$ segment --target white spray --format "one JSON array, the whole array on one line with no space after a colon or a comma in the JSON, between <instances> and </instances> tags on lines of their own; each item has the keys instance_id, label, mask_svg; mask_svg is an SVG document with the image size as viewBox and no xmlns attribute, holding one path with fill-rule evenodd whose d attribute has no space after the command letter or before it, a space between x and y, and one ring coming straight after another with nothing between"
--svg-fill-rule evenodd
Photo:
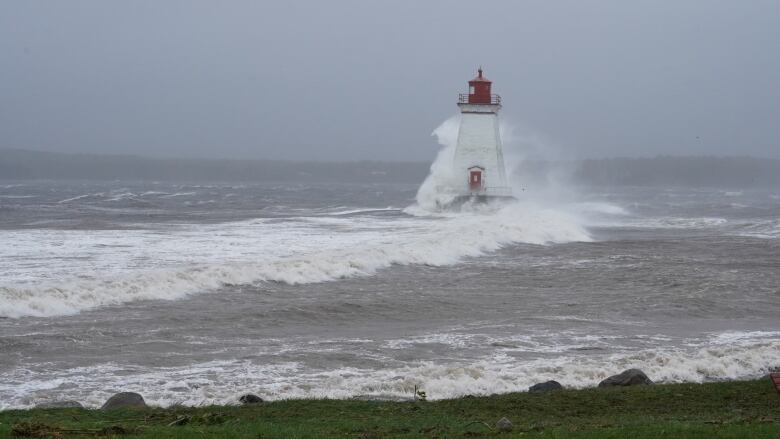
<instances>
[{"instance_id":1,"label":"white spray","mask_svg":"<svg viewBox=\"0 0 780 439\"><path fill-rule=\"evenodd\" d=\"M576 200L575 191L569 182L570 170L563 166L548 166L554 161L559 164L562 153L553 143L526 127L518 128L501 119L500 128L500 135L503 141L505 162L507 168L508 182L519 201L539 203L549 207L551 201L559 202L571 202ZM430 212L437 212L450 203L457 195L457 181L453 171L453 161L456 148L461 115L455 115L446 120L431 133L442 147L430 168L430 173L420 187L416 196L417 208ZM529 174L523 171L523 166L528 159L548 163L545 169Z\"/></svg>"},{"instance_id":2,"label":"white spray","mask_svg":"<svg viewBox=\"0 0 780 439\"><path fill-rule=\"evenodd\" d=\"M430 173L418 190L416 198L419 207L428 211L437 211L443 206L447 205L458 195L455 189L456 185L455 176L453 172L453 162L455 153L460 122L460 114L446 120L432 132L432 136L436 136L438 143L443 146L430 168Z\"/></svg>"},{"instance_id":3,"label":"white spray","mask_svg":"<svg viewBox=\"0 0 780 439\"><path fill-rule=\"evenodd\" d=\"M511 125L502 119L501 134L505 148L505 158L509 183L518 199L525 200L534 200L548 205L552 203L557 205L575 203L582 198L582 194L578 194L577 185L572 183L573 168L570 154L546 136L525 125Z\"/></svg>"}]
</instances>

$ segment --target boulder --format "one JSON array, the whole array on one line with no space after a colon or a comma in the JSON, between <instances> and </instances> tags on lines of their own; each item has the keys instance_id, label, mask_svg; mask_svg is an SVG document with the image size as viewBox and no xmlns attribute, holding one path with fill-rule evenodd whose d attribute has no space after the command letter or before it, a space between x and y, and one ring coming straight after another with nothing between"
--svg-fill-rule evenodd
<instances>
[{"instance_id":1,"label":"boulder","mask_svg":"<svg viewBox=\"0 0 780 439\"><path fill-rule=\"evenodd\" d=\"M77 401L71 400L56 400L54 401L44 402L36 405L35 408L40 409L65 408L84 408L82 404Z\"/></svg>"},{"instance_id":2,"label":"boulder","mask_svg":"<svg viewBox=\"0 0 780 439\"><path fill-rule=\"evenodd\" d=\"M496 428L498 431L507 432L512 430L513 429L513 425L511 421L505 417L500 418L496 423Z\"/></svg>"},{"instance_id":3,"label":"boulder","mask_svg":"<svg viewBox=\"0 0 780 439\"><path fill-rule=\"evenodd\" d=\"M598 387L623 386L654 384L645 373L638 369L628 369L617 375L611 376L605 379L599 383Z\"/></svg>"},{"instance_id":4,"label":"boulder","mask_svg":"<svg viewBox=\"0 0 780 439\"><path fill-rule=\"evenodd\" d=\"M143 398L140 394L133 392L122 392L116 394L109 398L101 408L103 410L108 410L128 408L146 408L147 406Z\"/></svg>"},{"instance_id":5,"label":"boulder","mask_svg":"<svg viewBox=\"0 0 780 439\"><path fill-rule=\"evenodd\" d=\"M244 394L239 398L239 402L240 402L245 405L250 404L256 404L261 403L264 401L259 396L252 394Z\"/></svg>"},{"instance_id":6,"label":"boulder","mask_svg":"<svg viewBox=\"0 0 780 439\"><path fill-rule=\"evenodd\" d=\"M535 384L530 387L528 391L536 393L546 392L563 389L563 386L559 382L552 380L544 382Z\"/></svg>"}]
</instances>

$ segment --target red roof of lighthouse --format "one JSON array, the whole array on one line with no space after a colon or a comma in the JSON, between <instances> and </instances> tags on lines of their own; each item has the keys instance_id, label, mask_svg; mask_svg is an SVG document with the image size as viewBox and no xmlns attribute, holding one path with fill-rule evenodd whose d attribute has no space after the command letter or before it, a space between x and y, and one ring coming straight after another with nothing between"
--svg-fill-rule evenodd
<instances>
[{"instance_id":1,"label":"red roof of lighthouse","mask_svg":"<svg viewBox=\"0 0 780 439\"><path fill-rule=\"evenodd\" d=\"M491 93L492 82L483 76L484 75L481 66L478 70L478 76L475 78L469 81L469 89L468 94L460 94L458 105L463 104L494 105L500 106L500 97Z\"/></svg>"},{"instance_id":2,"label":"red roof of lighthouse","mask_svg":"<svg viewBox=\"0 0 780 439\"><path fill-rule=\"evenodd\" d=\"M478 76L473 79L470 81L468 82L486 82L490 83L491 81L484 77L483 76L483 71L481 67L478 70Z\"/></svg>"}]
</instances>

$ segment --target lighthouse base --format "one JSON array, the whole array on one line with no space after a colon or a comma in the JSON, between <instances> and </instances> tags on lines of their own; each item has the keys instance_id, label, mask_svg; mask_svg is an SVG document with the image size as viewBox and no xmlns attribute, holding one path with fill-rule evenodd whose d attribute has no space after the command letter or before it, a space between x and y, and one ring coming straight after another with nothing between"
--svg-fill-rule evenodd
<instances>
[{"instance_id":1,"label":"lighthouse base","mask_svg":"<svg viewBox=\"0 0 780 439\"><path fill-rule=\"evenodd\" d=\"M443 209L450 210L459 210L465 206L492 205L499 205L508 204L517 201L517 198L511 195L490 195L482 193L476 193L472 194L462 195L456 197L450 202L446 206L442 206Z\"/></svg>"}]
</instances>

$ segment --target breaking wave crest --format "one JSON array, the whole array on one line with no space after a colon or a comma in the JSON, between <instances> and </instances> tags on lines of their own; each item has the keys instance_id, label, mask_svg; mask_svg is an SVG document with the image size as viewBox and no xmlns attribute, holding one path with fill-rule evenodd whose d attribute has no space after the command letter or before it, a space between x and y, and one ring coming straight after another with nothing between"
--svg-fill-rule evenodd
<instances>
[{"instance_id":1,"label":"breaking wave crest","mask_svg":"<svg viewBox=\"0 0 780 439\"><path fill-rule=\"evenodd\" d=\"M519 361L498 349L494 354L474 361L445 363L425 361L398 367L375 369L352 367L323 370L308 370L297 362L257 363L245 360L222 360L171 368L134 367L107 363L58 371L54 374L32 374L28 371L20 371L13 376L6 376L8 385L0 384L0 393L6 397L0 409L31 407L54 394L83 401L89 407L99 407L111 394L110 389L119 388L142 393L148 402L157 406L220 404L235 404L241 394L250 391L268 400L296 398L343 398L362 397L381 399L410 399L416 386L425 390L430 399L454 398L470 394L479 395L523 391L535 383L554 379L571 388L593 387L606 377L628 368L641 368L656 382L700 382L755 378L777 366L777 359L780 354L780 341L761 332L723 333L727 337L739 337L724 345L720 334L687 350L663 347L609 355L577 356L561 355L556 357ZM103 377L100 381L94 380L94 376Z\"/></svg>"},{"instance_id":2,"label":"breaking wave crest","mask_svg":"<svg viewBox=\"0 0 780 439\"><path fill-rule=\"evenodd\" d=\"M574 217L559 211L514 203L494 211L463 213L446 216L410 216L399 213L391 218L365 216L305 217L283 221L261 220L160 231L33 231L8 234L8 244L0 249L0 255L27 259L25 266L13 267L0 285L0 316L15 318L26 316L42 317L73 314L83 310L141 300L171 300L229 285L280 282L291 284L322 282L358 276L367 276L392 265L423 264L437 266L456 264L464 258L479 256L512 243L543 244L590 240L588 233Z\"/></svg>"},{"instance_id":3,"label":"breaking wave crest","mask_svg":"<svg viewBox=\"0 0 780 439\"><path fill-rule=\"evenodd\" d=\"M428 211L435 211L451 203L458 194L453 188L457 187L456 178L452 171L452 166L454 158L460 121L460 115L448 119L435 129L432 134L442 146L430 168L430 172L418 190L416 198L417 206Z\"/></svg>"}]
</instances>

